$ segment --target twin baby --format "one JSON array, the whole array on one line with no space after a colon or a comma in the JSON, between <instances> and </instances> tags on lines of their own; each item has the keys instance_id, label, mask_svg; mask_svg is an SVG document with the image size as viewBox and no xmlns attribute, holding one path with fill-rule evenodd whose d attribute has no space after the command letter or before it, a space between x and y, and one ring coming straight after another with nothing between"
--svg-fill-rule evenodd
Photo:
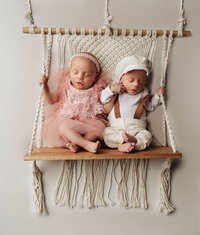
<instances>
[{"instance_id":1,"label":"twin baby","mask_svg":"<svg viewBox=\"0 0 200 235\"><path fill-rule=\"evenodd\" d=\"M60 146L68 148L71 152L77 152L81 147L92 153L96 153L101 145L99 141L103 139L106 145L111 148L117 148L122 152L130 152L134 150L142 150L149 146L152 140L152 135L146 128L146 111L152 111L159 105L160 101L159 97L164 94L164 87L159 87L154 95L150 96L145 85L146 81L151 69L150 63L146 58L136 55L126 57L119 61L116 66L113 85L109 85L109 79L107 74L101 70L99 63L95 56L89 53L83 52L72 57L70 64L69 69L64 68L59 70L56 74L53 79L57 80L58 84L56 92L52 93L49 88L48 83L48 78L41 74L39 81L39 85L44 84L44 98L46 102L45 119L42 132L43 141L45 146Z\"/></svg>"}]
</instances>

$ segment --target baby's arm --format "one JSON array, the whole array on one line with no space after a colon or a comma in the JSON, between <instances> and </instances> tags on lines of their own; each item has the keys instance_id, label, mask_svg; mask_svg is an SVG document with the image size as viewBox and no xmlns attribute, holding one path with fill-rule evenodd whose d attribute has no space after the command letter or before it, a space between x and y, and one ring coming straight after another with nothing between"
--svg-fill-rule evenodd
<instances>
[{"instance_id":1,"label":"baby's arm","mask_svg":"<svg viewBox=\"0 0 200 235\"><path fill-rule=\"evenodd\" d=\"M157 91L152 98L145 103L145 107L147 111L152 111L157 108L157 107L160 103L160 96L163 95L164 95L165 91L165 87L161 86L159 87L158 87Z\"/></svg>"},{"instance_id":2,"label":"baby's arm","mask_svg":"<svg viewBox=\"0 0 200 235\"><path fill-rule=\"evenodd\" d=\"M110 113L110 112L112 109L114 105L117 95L125 91L125 90L124 86L120 83L116 83L114 84L110 86L109 86L103 90L102 89L101 97L101 101L104 105L104 109L105 113Z\"/></svg>"},{"instance_id":3,"label":"baby's arm","mask_svg":"<svg viewBox=\"0 0 200 235\"><path fill-rule=\"evenodd\" d=\"M117 95L114 95L111 100L107 103L103 105L104 109L105 114L106 113L110 113L115 103L115 101L117 97Z\"/></svg>"},{"instance_id":4,"label":"baby's arm","mask_svg":"<svg viewBox=\"0 0 200 235\"><path fill-rule=\"evenodd\" d=\"M55 102L52 98L52 96L49 90L49 87L47 83L49 78L47 77L43 74L40 76L38 83L39 81L39 85L40 85L44 84L43 93L44 98L47 103L50 104L54 104Z\"/></svg>"}]
</instances>

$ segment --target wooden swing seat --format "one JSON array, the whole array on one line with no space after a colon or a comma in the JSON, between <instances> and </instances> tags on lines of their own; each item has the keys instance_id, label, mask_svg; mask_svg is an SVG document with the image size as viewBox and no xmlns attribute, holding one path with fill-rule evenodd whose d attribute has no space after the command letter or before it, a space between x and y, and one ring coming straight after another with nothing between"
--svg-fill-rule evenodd
<instances>
[{"instance_id":1,"label":"wooden swing seat","mask_svg":"<svg viewBox=\"0 0 200 235\"><path fill-rule=\"evenodd\" d=\"M25 154L24 159L25 161L40 160L90 160L111 159L156 159L177 158L181 158L182 154L179 152L173 153L171 147L165 147L161 146L157 147L152 147L152 146L142 151L137 151L129 153L124 153L120 152L116 149L111 149L104 147L103 147L95 154L90 153L84 150L80 150L79 152L75 153L70 152L68 149L59 147L34 148L31 155L27 153Z\"/></svg>"}]
</instances>

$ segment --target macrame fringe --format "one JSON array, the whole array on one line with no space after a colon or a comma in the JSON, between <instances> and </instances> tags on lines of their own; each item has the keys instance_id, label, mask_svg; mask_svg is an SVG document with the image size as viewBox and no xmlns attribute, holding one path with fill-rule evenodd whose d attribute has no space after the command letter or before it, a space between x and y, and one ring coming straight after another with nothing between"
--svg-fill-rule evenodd
<instances>
[{"instance_id":1,"label":"macrame fringe","mask_svg":"<svg viewBox=\"0 0 200 235\"><path fill-rule=\"evenodd\" d=\"M142 160L134 159L136 160L132 160L132 189L130 205L131 206L135 208L142 207L140 208L147 209L148 207L147 201L146 186L147 169L148 163L148 159L140 159Z\"/></svg>"},{"instance_id":2,"label":"macrame fringe","mask_svg":"<svg viewBox=\"0 0 200 235\"><path fill-rule=\"evenodd\" d=\"M45 202L45 197L43 189L42 176L42 174L35 161L33 163L32 176L33 174L33 203L34 211L39 215L47 215L48 213Z\"/></svg>"},{"instance_id":3,"label":"macrame fringe","mask_svg":"<svg viewBox=\"0 0 200 235\"><path fill-rule=\"evenodd\" d=\"M163 164L161 168L161 177L160 194L160 201L158 207L159 211L164 213L167 215L171 214L175 209L174 205L170 202L171 186L171 169L172 161L171 159L167 159Z\"/></svg>"},{"instance_id":4,"label":"macrame fringe","mask_svg":"<svg viewBox=\"0 0 200 235\"><path fill-rule=\"evenodd\" d=\"M57 206L67 206L69 209L78 206L91 209L94 208L107 206L107 199L110 201L112 206L117 204L123 208L139 207L147 209L146 180L148 160L124 160L98 160L74 161L65 161L57 185L54 196L54 201ZM110 194L113 189L114 191L113 181L113 177L117 185L117 203L112 199ZM132 187L131 196L129 197L128 185L130 176L132 176ZM109 184L109 189L107 194L107 198L105 198L105 189L106 179L110 180ZM82 192L79 188L79 182L82 177L83 186ZM110 176L108 173L108 169L109 163L111 166ZM116 176L118 172L120 176L118 180ZM78 198L78 194L80 194L79 201Z\"/></svg>"},{"instance_id":5,"label":"macrame fringe","mask_svg":"<svg viewBox=\"0 0 200 235\"><path fill-rule=\"evenodd\" d=\"M117 183L118 187L117 197L119 202L119 205L122 207L129 208L129 204L128 189L127 183L128 181L129 171L130 167L129 160L125 159L126 160L121 160L119 161L120 171L120 179L121 180L117 181L116 174L115 172L115 179Z\"/></svg>"},{"instance_id":6,"label":"macrame fringe","mask_svg":"<svg viewBox=\"0 0 200 235\"><path fill-rule=\"evenodd\" d=\"M70 203L70 196L69 196L71 192L71 188L72 172L72 166L71 161L64 161L63 166L60 177L58 181L57 187L55 192L54 201L56 205L62 206L68 204L69 207Z\"/></svg>"},{"instance_id":7,"label":"macrame fringe","mask_svg":"<svg viewBox=\"0 0 200 235\"><path fill-rule=\"evenodd\" d=\"M140 160L139 171L139 197L140 207L146 209L148 208L147 201L146 185L147 171L148 163L148 159L142 159Z\"/></svg>"},{"instance_id":8,"label":"macrame fringe","mask_svg":"<svg viewBox=\"0 0 200 235\"><path fill-rule=\"evenodd\" d=\"M105 203L104 196L105 180L106 178L108 165L109 161L103 160L93 160L91 161L85 161L84 167L85 177L85 182L83 191L81 194L80 198L80 202L79 202L81 207L86 207L90 209L93 208L106 206L106 201Z\"/></svg>"},{"instance_id":9,"label":"macrame fringe","mask_svg":"<svg viewBox=\"0 0 200 235\"><path fill-rule=\"evenodd\" d=\"M139 178L138 173L138 167L139 161L138 159L134 159L133 161L132 159L131 173L132 171L132 187L131 200L130 202L131 206L135 208L140 207L138 191L138 182Z\"/></svg>"}]
</instances>

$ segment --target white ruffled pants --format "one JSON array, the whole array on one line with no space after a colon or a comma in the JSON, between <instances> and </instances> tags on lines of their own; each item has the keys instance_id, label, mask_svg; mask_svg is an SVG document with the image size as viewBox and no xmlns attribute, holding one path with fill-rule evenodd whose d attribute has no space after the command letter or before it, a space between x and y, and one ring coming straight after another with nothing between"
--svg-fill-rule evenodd
<instances>
[{"instance_id":1,"label":"white ruffled pants","mask_svg":"<svg viewBox=\"0 0 200 235\"><path fill-rule=\"evenodd\" d=\"M135 147L135 150L142 150L149 146L152 140L152 134L148 131L146 129L146 121L130 118L118 118L113 120L109 123L110 125L111 126L105 128L104 135L104 141L107 146L111 148L118 148L124 141L122 137L122 132L124 131L128 134L135 137L137 139L137 143Z\"/></svg>"}]
</instances>

